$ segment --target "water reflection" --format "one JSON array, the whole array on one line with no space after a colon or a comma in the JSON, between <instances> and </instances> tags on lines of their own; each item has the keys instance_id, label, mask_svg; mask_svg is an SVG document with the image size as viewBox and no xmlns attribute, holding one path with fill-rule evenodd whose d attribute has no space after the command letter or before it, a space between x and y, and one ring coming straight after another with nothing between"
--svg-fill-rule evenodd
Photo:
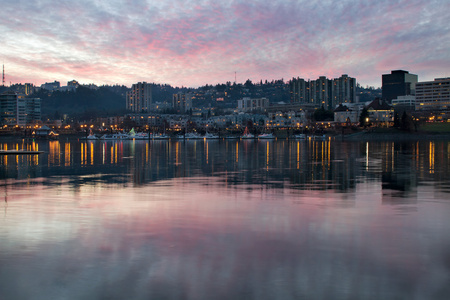
<instances>
[{"instance_id":1,"label":"water reflection","mask_svg":"<svg viewBox=\"0 0 450 300\"><path fill-rule=\"evenodd\" d=\"M0 143L0 149L24 149L45 151L43 155L17 156L3 156L0 162L0 178L14 178L19 179L57 176L62 174L73 176L92 174L128 175L134 184L140 185L155 181L181 177L208 176L226 177L225 181L228 185L251 184L264 184L269 187L278 187L287 186L300 189L336 189L343 190L354 189L357 183L369 180L381 181L384 188L402 191L411 190L419 184L428 181L448 181L449 174L450 143L445 141L407 142L365 142L361 143L326 140L291 141L287 140L269 141L246 141L230 140L208 141L80 141L76 140L56 141L31 141L23 140L19 142ZM107 181L112 176L102 178Z\"/></svg>"},{"instance_id":2,"label":"water reflection","mask_svg":"<svg viewBox=\"0 0 450 300\"><path fill-rule=\"evenodd\" d=\"M240 141L234 140L202 141L25 141L0 142L1 149L38 149L46 152L40 155L0 157L0 299L449 299L450 259L449 176L450 146L446 141L394 142L288 141Z\"/></svg>"}]
</instances>

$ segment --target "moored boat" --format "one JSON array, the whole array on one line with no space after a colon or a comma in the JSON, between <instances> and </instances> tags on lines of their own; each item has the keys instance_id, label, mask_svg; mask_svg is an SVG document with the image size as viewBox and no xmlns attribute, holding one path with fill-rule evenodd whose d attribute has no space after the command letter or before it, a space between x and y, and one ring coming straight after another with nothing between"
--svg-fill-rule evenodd
<instances>
[{"instance_id":1,"label":"moored boat","mask_svg":"<svg viewBox=\"0 0 450 300\"><path fill-rule=\"evenodd\" d=\"M257 136L259 137L257 138L262 139L275 139L275 136L271 133L264 133Z\"/></svg>"}]
</instances>

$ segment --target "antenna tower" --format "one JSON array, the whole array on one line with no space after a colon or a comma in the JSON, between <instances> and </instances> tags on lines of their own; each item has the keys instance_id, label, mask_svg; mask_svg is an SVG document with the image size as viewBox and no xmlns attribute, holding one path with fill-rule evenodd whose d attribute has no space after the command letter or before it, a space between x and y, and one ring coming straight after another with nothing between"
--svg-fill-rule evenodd
<instances>
[{"instance_id":1,"label":"antenna tower","mask_svg":"<svg viewBox=\"0 0 450 300\"><path fill-rule=\"evenodd\" d=\"M4 63L3 66L3 71L2 84L4 87L5 83L5 74Z\"/></svg>"}]
</instances>

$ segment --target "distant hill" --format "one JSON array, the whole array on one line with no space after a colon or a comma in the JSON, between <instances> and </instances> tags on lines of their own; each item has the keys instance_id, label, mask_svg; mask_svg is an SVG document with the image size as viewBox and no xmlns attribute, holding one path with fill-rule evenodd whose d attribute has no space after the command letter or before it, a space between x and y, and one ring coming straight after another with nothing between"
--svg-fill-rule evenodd
<instances>
[{"instance_id":1,"label":"distant hill","mask_svg":"<svg viewBox=\"0 0 450 300\"><path fill-rule=\"evenodd\" d=\"M117 87L103 86L96 90L80 86L74 91L60 91L50 92L46 90L41 90L31 95L30 97L41 99L41 108L43 118L58 118L64 114L81 119L89 119L93 117L107 116L113 114L123 114L126 110L126 87L119 88Z\"/></svg>"}]
</instances>

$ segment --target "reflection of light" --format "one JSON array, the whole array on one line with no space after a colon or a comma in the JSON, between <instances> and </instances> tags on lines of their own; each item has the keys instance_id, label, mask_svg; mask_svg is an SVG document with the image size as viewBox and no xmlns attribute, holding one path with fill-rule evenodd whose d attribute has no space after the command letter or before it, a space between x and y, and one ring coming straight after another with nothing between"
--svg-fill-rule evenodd
<instances>
[{"instance_id":1,"label":"reflection of light","mask_svg":"<svg viewBox=\"0 0 450 300\"><path fill-rule=\"evenodd\" d=\"M176 160L176 165L180 164L179 163L179 143L176 143L175 148L175 152L176 158L175 156Z\"/></svg>"},{"instance_id":2,"label":"reflection of light","mask_svg":"<svg viewBox=\"0 0 450 300\"><path fill-rule=\"evenodd\" d=\"M117 165L118 159L118 145L119 144L115 143L115 152L114 150L115 154L115 159L114 161Z\"/></svg>"},{"instance_id":3,"label":"reflection of light","mask_svg":"<svg viewBox=\"0 0 450 300\"><path fill-rule=\"evenodd\" d=\"M331 139L328 139L327 143L328 151L328 169L332 168L331 167Z\"/></svg>"},{"instance_id":4,"label":"reflection of light","mask_svg":"<svg viewBox=\"0 0 450 300\"><path fill-rule=\"evenodd\" d=\"M205 142L206 150L206 164L210 163L209 162L209 146L207 141Z\"/></svg>"},{"instance_id":5,"label":"reflection of light","mask_svg":"<svg viewBox=\"0 0 450 300\"><path fill-rule=\"evenodd\" d=\"M429 158L429 162L430 166L429 173L432 174L434 173L434 166L435 160L434 162L435 150L435 144L432 142L430 142Z\"/></svg>"},{"instance_id":6,"label":"reflection of light","mask_svg":"<svg viewBox=\"0 0 450 300\"><path fill-rule=\"evenodd\" d=\"M300 143L301 142L297 141L297 169L301 168L300 167Z\"/></svg>"},{"instance_id":7,"label":"reflection of light","mask_svg":"<svg viewBox=\"0 0 450 300\"><path fill-rule=\"evenodd\" d=\"M111 158L111 164L115 163L114 162L114 148L115 147L111 146L110 150L111 156L110 154Z\"/></svg>"},{"instance_id":8,"label":"reflection of light","mask_svg":"<svg viewBox=\"0 0 450 300\"><path fill-rule=\"evenodd\" d=\"M92 141L90 144L91 148L90 146L90 155L91 165L95 164L94 163L94 146Z\"/></svg>"},{"instance_id":9,"label":"reflection of light","mask_svg":"<svg viewBox=\"0 0 450 300\"><path fill-rule=\"evenodd\" d=\"M369 142L367 142L366 145L366 169L368 172L369 166Z\"/></svg>"},{"instance_id":10,"label":"reflection of light","mask_svg":"<svg viewBox=\"0 0 450 300\"><path fill-rule=\"evenodd\" d=\"M71 147L70 143L66 143L65 146L65 166L70 166L71 154Z\"/></svg>"},{"instance_id":11,"label":"reflection of light","mask_svg":"<svg viewBox=\"0 0 450 300\"><path fill-rule=\"evenodd\" d=\"M83 142L81 145L81 165L85 164L84 163L83 159L84 155L84 151Z\"/></svg>"},{"instance_id":12,"label":"reflection of light","mask_svg":"<svg viewBox=\"0 0 450 300\"><path fill-rule=\"evenodd\" d=\"M50 141L49 144L49 163L53 164L54 165L60 165L60 153L61 153L60 149L60 145L59 141Z\"/></svg>"},{"instance_id":13,"label":"reflection of light","mask_svg":"<svg viewBox=\"0 0 450 300\"><path fill-rule=\"evenodd\" d=\"M269 142L267 142L266 151L267 158L266 161L266 168L268 172L269 166Z\"/></svg>"},{"instance_id":14,"label":"reflection of light","mask_svg":"<svg viewBox=\"0 0 450 300\"><path fill-rule=\"evenodd\" d=\"M238 163L239 159L239 146L237 142L236 143L236 163Z\"/></svg>"}]
</instances>

